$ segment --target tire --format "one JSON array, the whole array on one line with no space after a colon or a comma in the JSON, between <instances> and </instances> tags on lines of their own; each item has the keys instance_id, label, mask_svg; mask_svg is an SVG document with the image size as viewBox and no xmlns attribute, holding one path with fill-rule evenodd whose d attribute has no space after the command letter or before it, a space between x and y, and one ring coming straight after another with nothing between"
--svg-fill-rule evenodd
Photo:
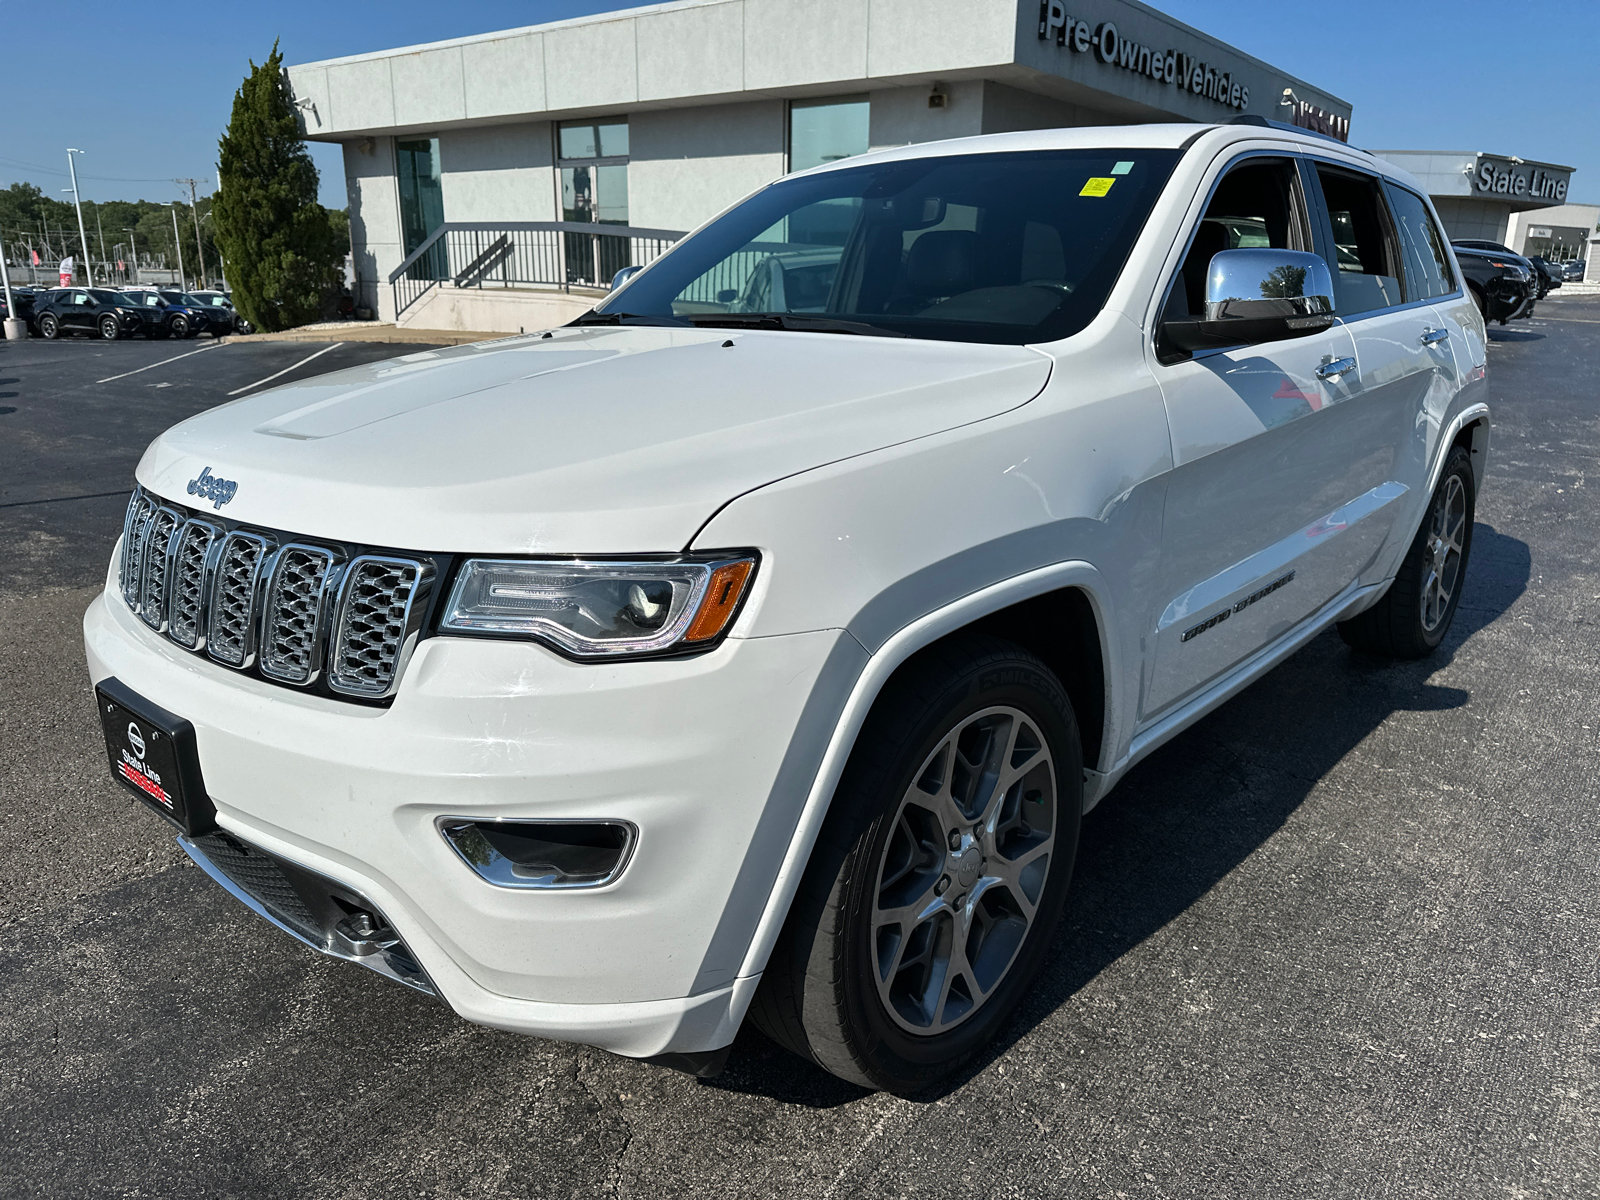
<instances>
[{"instance_id":1,"label":"tire","mask_svg":"<svg viewBox=\"0 0 1600 1200\"><path fill-rule=\"evenodd\" d=\"M190 327L186 318L180 315L173 317L170 323L170 332L172 337L183 339L190 336Z\"/></svg>"},{"instance_id":2,"label":"tire","mask_svg":"<svg viewBox=\"0 0 1600 1200\"><path fill-rule=\"evenodd\" d=\"M1489 319L1487 302L1483 293L1477 287L1470 287L1468 290L1481 316L1487 325Z\"/></svg>"},{"instance_id":3,"label":"tire","mask_svg":"<svg viewBox=\"0 0 1600 1200\"><path fill-rule=\"evenodd\" d=\"M751 1018L775 1042L851 1083L909 1095L928 1088L961 1068L1003 1027L1029 989L1062 911L1078 842L1082 803L1082 756L1075 716L1063 687L1044 662L1011 643L987 637L952 643L904 669L879 698L861 731L753 1004Z\"/></svg>"},{"instance_id":4,"label":"tire","mask_svg":"<svg viewBox=\"0 0 1600 1200\"><path fill-rule=\"evenodd\" d=\"M98 327L99 334L103 340L118 340L121 336L120 325L114 316L107 315L101 318Z\"/></svg>"},{"instance_id":5,"label":"tire","mask_svg":"<svg viewBox=\"0 0 1600 1200\"><path fill-rule=\"evenodd\" d=\"M1411 545L1390 588L1376 605L1337 626L1344 642L1354 648L1392 658L1417 659L1429 656L1442 642L1453 620L1469 560L1475 508L1475 482L1468 450L1456 445L1449 452L1443 472Z\"/></svg>"},{"instance_id":6,"label":"tire","mask_svg":"<svg viewBox=\"0 0 1600 1200\"><path fill-rule=\"evenodd\" d=\"M38 323L39 331L44 338L51 340L58 338L61 332L58 321L53 315L49 313L39 316Z\"/></svg>"}]
</instances>

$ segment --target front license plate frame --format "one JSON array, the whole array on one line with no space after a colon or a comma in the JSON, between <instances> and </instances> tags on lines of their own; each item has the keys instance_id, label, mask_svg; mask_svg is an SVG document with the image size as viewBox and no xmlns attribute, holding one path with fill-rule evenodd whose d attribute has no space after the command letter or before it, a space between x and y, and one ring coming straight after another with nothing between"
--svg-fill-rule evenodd
<instances>
[{"instance_id":1,"label":"front license plate frame","mask_svg":"<svg viewBox=\"0 0 1600 1200\"><path fill-rule=\"evenodd\" d=\"M203 782L192 724L142 697L113 677L94 686L112 776L146 805L190 837L216 829L215 810Z\"/></svg>"}]
</instances>

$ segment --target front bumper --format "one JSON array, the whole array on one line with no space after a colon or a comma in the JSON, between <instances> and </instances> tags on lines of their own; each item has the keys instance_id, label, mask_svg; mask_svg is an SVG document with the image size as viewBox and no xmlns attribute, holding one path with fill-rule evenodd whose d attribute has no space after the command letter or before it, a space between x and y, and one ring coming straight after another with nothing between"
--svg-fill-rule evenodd
<instances>
[{"instance_id":1,"label":"front bumper","mask_svg":"<svg viewBox=\"0 0 1600 1200\"><path fill-rule=\"evenodd\" d=\"M141 625L109 585L84 615L90 677L112 677L194 724L202 772L225 833L368 898L392 925L434 990L462 1016L486 1025L591 1044L635 1057L715 1049L731 1041L759 976L740 971L838 710L816 696L844 696L866 656L842 630L728 641L698 658L577 665L531 643L436 637L420 642L392 707L379 709L301 693L233 673L185 652ZM579 892L509 890L474 875L434 828L440 816L631 821L640 832L631 862L614 884Z\"/></svg>"}]
</instances>

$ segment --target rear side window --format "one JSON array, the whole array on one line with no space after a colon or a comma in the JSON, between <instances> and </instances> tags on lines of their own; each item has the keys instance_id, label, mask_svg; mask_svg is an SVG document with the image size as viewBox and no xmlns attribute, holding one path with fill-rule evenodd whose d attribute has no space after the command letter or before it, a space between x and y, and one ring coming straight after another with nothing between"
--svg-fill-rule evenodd
<instances>
[{"instance_id":1,"label":"rear side window","mask_svg":"<svg viewBox=\"0 0 1600 1200\"><path fill-rule=\"evenodd\" d=\"M1390 235L1383 198L1375 178L1349 173L1318 165L1317 172L1329 215L1337 263L1334 278L1336 312L1345 318L1401 304L1400 267Z\"/></svg>"},{"instance_id":2,"label":"rear side window","mask_svg":"<svg viewBox=\"0 0 1600 1200\"><path fill-rule=\"evenodd\" d=\"M1442 236L1421 199L1413 193L1391 185L1387 190L1400 238L1408 296L1413 300L1433 299L1449 295L1456 290L1453 274Z\"/></svg>"}]
</instances>

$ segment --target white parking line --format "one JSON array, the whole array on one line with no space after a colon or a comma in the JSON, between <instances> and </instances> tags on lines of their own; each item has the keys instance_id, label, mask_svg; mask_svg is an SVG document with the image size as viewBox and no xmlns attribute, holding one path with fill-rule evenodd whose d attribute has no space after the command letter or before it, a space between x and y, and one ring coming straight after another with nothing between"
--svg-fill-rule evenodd
<instances>
[{"instance_id":1,"label":"white parking line","mask_svg":"<svg viewBox=\"0 0 1600 1200\"><path fill-rule=\"evenodd\" d=\"M95 381L101 383L114 381L135 374L168 364L177 360L218 348L226 343L215 343L211 345L203 346L198 349L164 359L158 362L127 372Z\"/></svg>"},{"instance_id":2,"label":"white parking line","mask_svg":"<svg viewBox=\"0 0 1600 1200\"><path fill-rule=\"evenodd\" d=\"M306 358L274 374L250 384L227 393L228 396L234 396L265 384L306 364L318 357L342 346L343 342L336 342L310 355Z\"/></svg>"}]
</instances>

